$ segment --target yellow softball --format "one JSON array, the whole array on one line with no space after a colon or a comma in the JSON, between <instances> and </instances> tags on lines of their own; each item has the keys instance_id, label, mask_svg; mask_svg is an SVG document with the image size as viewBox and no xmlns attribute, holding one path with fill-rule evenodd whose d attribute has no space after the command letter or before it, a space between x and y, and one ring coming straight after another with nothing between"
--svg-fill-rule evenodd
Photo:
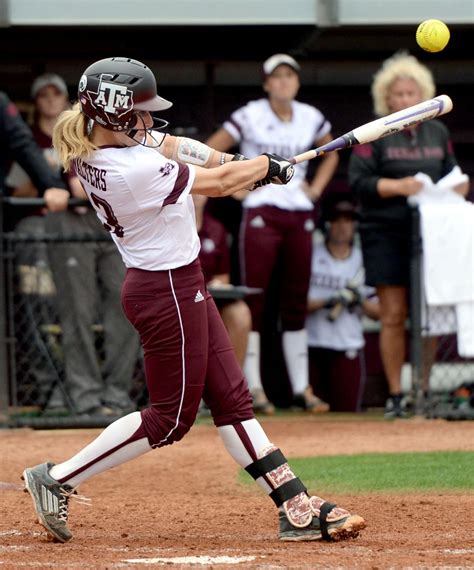
<instances>
[{"instance_id":1,"label":"yellow softball","mask_svg":"<svg viewBox=\"0 0 474 570\"><path fill-rule=\"evenodd\" d=\"M449 29L445 23L436 19L430 19L423 22L418 26L416 34L416 40L419 46L426 51L431 52L438 52L443 50L449 42L450 37L450 33Z\"/></svg>"}]
</instances>

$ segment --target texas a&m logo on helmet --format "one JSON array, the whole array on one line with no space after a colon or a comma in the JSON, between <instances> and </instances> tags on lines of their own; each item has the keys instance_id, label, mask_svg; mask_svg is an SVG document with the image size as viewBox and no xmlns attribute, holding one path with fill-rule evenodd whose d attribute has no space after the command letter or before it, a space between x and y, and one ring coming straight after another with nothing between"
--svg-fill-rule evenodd
<instances>
[{"instance_id":1,"label":"texas a&m logo on helmet","mask_svg":"<svg viewBox=\"0 0 474 570\"><path fill-rule=\"evenodd\" d=\"M81 105L87 108L92 107L95 111L95 115L94 119L100 124L114 130L122 130L133 126L130 122L133 112L133 92L125 85L116 83L112 81L113 75L109 74L102 74L99 78L98 87L97 91L87 90L87 77L84 75L79 84L80 99Z\"/></svg>"}]
</instances>

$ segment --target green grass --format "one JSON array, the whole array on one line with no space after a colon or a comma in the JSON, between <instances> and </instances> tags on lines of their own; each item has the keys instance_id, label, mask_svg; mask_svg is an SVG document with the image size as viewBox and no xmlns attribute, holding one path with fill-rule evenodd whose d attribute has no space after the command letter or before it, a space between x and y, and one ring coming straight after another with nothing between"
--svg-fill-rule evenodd
<instances>
[{"instance_id":1,"label":"green grass","mask_svg":"<svg viewBox=\"0 0 474 570\"><path fill-rule=\"evenodd\" d=\"M474 492L474 452L448 451L450 452L384 453L314 457L306 458L294 458L289 462L295 474L299 476L309 490L323 490L327 492L349 493L356 492L395 492L457 490L470 490ZM240 481L251 482L251 478L244 472Z\"/></svg>"}]
</instances>

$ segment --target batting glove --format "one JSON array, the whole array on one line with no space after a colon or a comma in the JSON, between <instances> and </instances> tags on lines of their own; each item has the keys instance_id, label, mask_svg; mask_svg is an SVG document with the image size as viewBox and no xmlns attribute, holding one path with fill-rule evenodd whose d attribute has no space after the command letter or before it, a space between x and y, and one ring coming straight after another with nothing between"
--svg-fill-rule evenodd
<instances>
[{"instance_id":1,"label":"batting glove","mask_svg":"<svg viewBox=\"0 0 474 570\"><path fill-rule=\"evenodd\" d=\"M263 155L267 156L269 160L269 165L267 173L263 179L256 182L254 188L260 187L270 183L279 185L286 184L290 181L294 174L294 166L285 158L275 154L267 153L263 153Z\"/></svg>"},{"instance_id":2,"label":"batting glove","mask_svg":"<svg viewBox=\"0 0 474 570\"><path fill-rule=\"evenodd\" d=\"M349 308L353 308L361 304L362 300L362 297L360 292L357 288L348 286L340 291L340 294L345 304Z\"/></svg>"}]
</instances>

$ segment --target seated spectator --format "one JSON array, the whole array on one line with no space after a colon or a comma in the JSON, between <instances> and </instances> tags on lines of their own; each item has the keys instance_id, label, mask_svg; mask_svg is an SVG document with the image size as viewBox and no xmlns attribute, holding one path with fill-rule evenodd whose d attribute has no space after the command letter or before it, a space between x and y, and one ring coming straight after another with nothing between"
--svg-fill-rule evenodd
<instances>
[{"instance_id":1,"label":"seated spectator","mask_svg":"<svg viewBox=\"0 0 474 570\"><path fill-rule=\"evenodd\" d=\"M210 215L206 208L207 196L194 194L193 199L195 207L197 228L201 243L199 257L207 285L215 287L224 287L230 285L230 252L227 240L227 231L221 223ZM216 303L234 348L239 364L243 369L246 356L249 336L251 329L251 314L248 306L244 300L223 300L215 299ZM251 389L255 411L270 414L274 412L274 408L265 395L263 389L255 391Z\"/></svg>"},{"instance_id":2,"label":"seated spectator","mask_svg":"<svg viewBox=\"0 0 474 570\"><path fill-rule=\"evenodd\" d=\"M362 393L365 382L362 350L364 345L362 318L364 314L375 320L379 317L378 301L370 297L372 292L364 286L364 274L361 250L354 244L355 228L357 213L353 203L344 199L331 205L323 216L325 220L325 241L313 248L311 276L308 298L308 314L306 325L308 332L310 375L315 393L327 403L332 411L355 412L360 410Z\"/></svg>"},{"instance_id":3,"label":"seated spectator","mask_svg":"<svg viewBox=\"0 0 474 570\"><path fill-rule=\"evenodd\" d=\"M57 242L48 244L48 255L56 290L56 306L61 326L61 341L65 370L65 389L75 412L79 414L116 415L130 411L134 406L129 397L133 373L139 350L139 341L136 333L123 314L120 298L121 283L125 269L111 238L106 241L93 241L94 236L106 235L93 209L90 206L48 213L44 222L47 233L66 236L76 234L92 239L86 242ZM52 169L60 169L58 157L52 145L52 132L59 115L69 106L68 91L64 81L59 75L47 73L36 78L32 85L31 93L35 106L35 123L33 131L36 139L44 150ZM64 392L57 385L47 405L47 411L52 414L62 412L67 404L64 399ZM100 367L93 326L99 320L104 326L104 361ZM65 174L71 195L78 198L87 198L74 171ZM28 180L22 187L30 186L29 194L35 194Z\"/></svg>"}]
</instances>

